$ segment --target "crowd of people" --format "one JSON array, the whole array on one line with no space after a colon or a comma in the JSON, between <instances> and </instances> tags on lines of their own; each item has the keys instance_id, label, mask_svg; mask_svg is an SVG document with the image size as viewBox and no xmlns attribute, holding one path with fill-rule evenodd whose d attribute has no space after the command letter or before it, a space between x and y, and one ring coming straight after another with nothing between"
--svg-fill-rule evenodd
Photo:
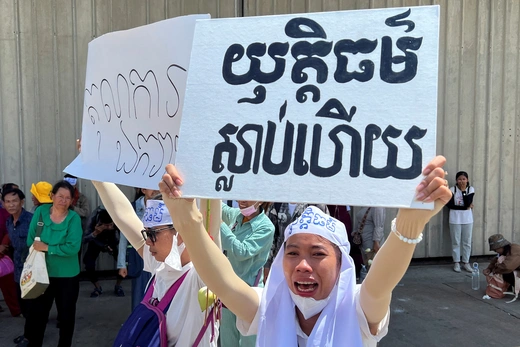
<instances>
[{"instance_id":1,"label":"crowd of people","mask_svg":"<svg viewBox=\"0 0 520 347\"><path fill-rule=\"evenodd\" d=\"M456 174L456 185L449 187L442 168L445 158L437 157L424 170L425 179L418 187L418 200L436 202L434 211L401 209L385 241L385 208L361 207L356 209L356 223L352 223L349 206L253 201L223 202L220 231L220 249L210 238L194 201L182 198L182 179L173 165L168 165L158 190L138 189L133 203L113 183L93 182L103 204L90 213L89 202L77 189L77 178L69 175L53 185L47 182L33 183L30 191L34 207L30 212L24 208L25 194L16 183L2 185L0 213L0 258L9 256L15 266L13 272L0 278L0 287L11 316L25 316L24 330L14 340L15 346L42 346L50 309L55 301L58 314L59 346L72 345L79 288L80 261L84 264L85 273L94 286L91 297L96 298L103 294L96 270L96 260L102 252L108 253L117 263L118 276L114 286L115 296L125 296L121 283L124 278L131 278L132 312L116 337L114 346L134 345L149 341L157 341L157 346L267 346L287 344L332 346L347 339L354 345L375 346L388 330L390 294L406 270L416 244L421 241L423 227L445 204L449 210L449 222L455 272L470 271L473 197L475 192L464 170ZM487 277L500 275L509 286L520 285L520 245L513 244L497 233L489 238L490 249L498 254L483 272ZM50 286L37 299L22 299L20 287L20 276L30 248L45 253ZM152 306L163 312L166 329L153 329L157 316ZM360 272L362 265L371 269L361 285ZM206 298L206 307L201 306L201 292ZM83 258L80 251L82 244L86 247ZM217 300L210 300L212 293L216 294Z\"/></svg>"}]
</instances>

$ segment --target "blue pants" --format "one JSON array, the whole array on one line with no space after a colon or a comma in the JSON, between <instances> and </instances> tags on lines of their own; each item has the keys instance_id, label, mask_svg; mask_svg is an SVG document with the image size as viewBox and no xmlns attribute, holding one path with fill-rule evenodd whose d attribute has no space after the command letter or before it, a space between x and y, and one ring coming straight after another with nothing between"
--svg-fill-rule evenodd
<instances>
[{"instance_id":1,"label":"blue pants","mask_svg":"<svg viewBox=\"0 0 520 347\"><path fill-rule=\"evenodd\" d=\"M131 303L131 310L133 311L139 304L143 300L148 283L151 277L151 273L146 271L142 271L141 275L137 278L133 278L131 281L132 292Z\"/></svg>"}]
</instances>

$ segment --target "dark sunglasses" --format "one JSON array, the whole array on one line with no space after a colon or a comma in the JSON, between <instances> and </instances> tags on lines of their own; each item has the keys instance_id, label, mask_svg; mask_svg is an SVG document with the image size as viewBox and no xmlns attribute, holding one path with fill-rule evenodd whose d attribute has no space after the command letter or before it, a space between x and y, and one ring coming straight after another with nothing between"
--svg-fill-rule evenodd
<instances>
[{"instance_id":1,"label":"dark sunglasses","mask_svg":"<svg viewBox=\"0 0 520 347\"><path fill-rule=\"evenodd\" d=\"M145 228L145 229L141 231L141 233L145 241L146 241L148 237L152 243L155 243L157 239L157 235L156 234L163 231L168 230L174 229L173 225L169 225L164 227L158 228Z\"/></svg>"}]
</instances>

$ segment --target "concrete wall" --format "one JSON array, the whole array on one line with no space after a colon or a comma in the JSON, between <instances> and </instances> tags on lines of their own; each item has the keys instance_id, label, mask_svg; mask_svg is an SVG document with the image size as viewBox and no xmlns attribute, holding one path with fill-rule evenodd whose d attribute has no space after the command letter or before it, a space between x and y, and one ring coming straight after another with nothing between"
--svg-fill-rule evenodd
<instances>
[{"instance_id":1,"label":"concrete wall","mask_svg":"<svg viewBox=\"0 0 520 347\"><path fill-rule=\"evenodd\" d=\"M252 16L256 15L441 4L441 27L438 117L438 153L447 156L450 184L454 184L455 172L462 169L469 172L471 184L476 188L473 254L487 254L487 236L499 231L512 241L520 242L520 143L520 1L516 0L283 0L184 0L0 0L0 182L15 181L28 193L32 182L43 180L53 182L61 177L61 170L76 156L74 142L80 133L87 48L88 41L107 32L135 27L163 19L191 13L209 13L214 17ZM450 256L449 230L446 211L430 222L424 239L417 249L415 257ZM91 199L93 207L98 201L90 182L81 182L81 190ZM395 214L395 210L388 210L387 224Z\"/></svg>"}]
</instances>

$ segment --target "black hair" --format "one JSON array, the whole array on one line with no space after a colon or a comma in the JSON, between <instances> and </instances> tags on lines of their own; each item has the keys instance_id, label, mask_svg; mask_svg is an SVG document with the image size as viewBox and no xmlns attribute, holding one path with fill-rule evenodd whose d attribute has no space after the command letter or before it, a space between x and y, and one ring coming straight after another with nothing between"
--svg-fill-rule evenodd
<instances>
[{"instance_id":1,"label":"black hair","mask_svg":"<svg viewBox=\"0 0 520 347\"><path fill-rule=\"evenodd\" d=\"M73 175L69 174L67 174L63 177L66 178L72 178L77 179L77 177Z\"/></svg>"},{"instance_id":2,"label":"black hair","mask_svg":"<svg viewBox=\"0 0 520 347\"><path fill-rule=\"evenodd\" d=\"M163 198L161 193L160 193L156 195L151 198L151 200L161 200L162 202Z\"/></svg>"},{"instance_id":3,"label":"black hair","mask_svg":"<svg viewBox=\"0 0 520 347\"><path fill-rule=\"evenodd\" d=\"M98 216L98 223L104 224L108 224L113 222L112 218L108 212L107 210L103 209L99 211Z\"/></svg>"},{"instance_id":4,"label":"black hair","mask_svg":"<svg viewBox=\"0 0 520 347\"><path fill-rule=\"evenodd\" d=\"M503 251L501 255L506 255L510 253L511 251L511 245L509 244L504 246L503 247Z\"/></svg>"},{"instance_id":5,"label":"black hair","mask_svg":"<svg viewBox=\"0 0 520 347\"><path fill-rule=\"evenodd\" d=\"M14 194L18 196L20 200L24 200L25 199L25 195L20 189L16 188L12 188L4 191L3 192L2 197L2 201L5 201L5 197L10 194Z\"/></svg>"},{"instance_id":6,"label":"black hair","mask_svg":"<svg viewBox=\"0 0 520 347\"><path fill-rule=\"evenodd\" d=\"M14 183L6 183L2 185L0 193L3 192L17 188L19 188L19 185Z\"/></svg>"},{"instance_id":7,"label":"black hair","mask_svg":"<svg viewBox=\"0 0 520 347\"><path fill-rule=\"evenodd\" d=\"M134 200L132 201L135 201L139 199L141 197L145 195L142 191L142 188L137 188L136 186L135 191Z\"/></svg>"},{"instance_id":8,"label":"black hair","mask_svg":"<svg viewBox=\"0 0 520 347\"><path fill-rule=\"evenodd\" d=\"M459 176L465 176L468 180L466 189L468 189L470 186L469 177L467 172L463 171L458 171L455 177L456 181L457 180Z\"/></svg>"},{"instance_id":9,"label":"black hair","mask_svg":"<svg viewBox=\"0 0 520 347\"><path fill-rule=\"evenodd\" d=\"M57 193L60 188L63 188L69 190L72 199L74 198L75 194L75 189L69 182L62 180L60 181L59 181L53 186L52 193L53 195Z\"/></svg>"}]
</instances>

